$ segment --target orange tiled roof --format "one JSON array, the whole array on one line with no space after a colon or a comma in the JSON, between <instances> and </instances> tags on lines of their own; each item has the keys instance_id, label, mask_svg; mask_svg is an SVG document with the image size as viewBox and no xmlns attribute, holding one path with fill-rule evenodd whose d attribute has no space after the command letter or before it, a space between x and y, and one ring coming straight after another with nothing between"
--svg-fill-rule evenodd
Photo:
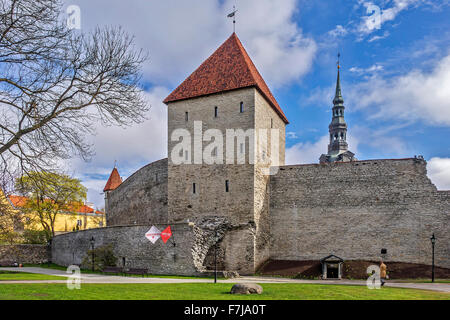
<instances>
[{"instance_id":1,"label":"orange tiled roof","mask_svg":"<svg viewBox=\"0 0 450 320\"><path fill-rule=\"evenodd\" d=\"M117 188L122 182L122 180L118 172L117 168L114 167L106 184L103 190L104 192L113 190Z\"/></svg>"},{"instance_id":2,"label":"orange tiled roof","mask_svg":"<svg viewBox=\"0 0 450 320\"><path fill-rule=\"evenodd\" d=\"M94 209L86 205L81 205L79 208L78 206L76 211L79 213L94 213Z\"/></svg>"},{"instance_id":3,"label":"orange tiled roof","mask_svg":"<svg viewBox=\"0 0 450 320\"><path fill-rule=\"evenodd\" d=\"M265 82L253 63L239 39L234 32L228 39L183 82L162 102L166 103L196 97L247 87L256 87L282 119L285 123L289 123L281 108Z\"/></svg>"},{"instance_id":4,"label":"orange tiled roof","mask_svg":"<svg viewBox=\"0 0 450 320\"><path fill-rule=\"evenodd\" d=\"M9 195L8 197L10 201L14 207L21 207L25 206L26 203L28 199L27 197L15 195Z\"/></svg>"},{"instance_id":5,"label":"orange tiled roof","mask_svg":"<svg viewBox=\"0 0 450 320\"><path fill-rule=\"evenodd\" d=\"M103 212L96 210L93 209L93 208L83 204L74 204L70 206L73 211L77 213L92 213L103 214ZM23 207L27 204L26 203L29 198L24 196L14 195L9 195L8 197L14 207L19 208L19 207Z\"/></svg>"}]
</instances>

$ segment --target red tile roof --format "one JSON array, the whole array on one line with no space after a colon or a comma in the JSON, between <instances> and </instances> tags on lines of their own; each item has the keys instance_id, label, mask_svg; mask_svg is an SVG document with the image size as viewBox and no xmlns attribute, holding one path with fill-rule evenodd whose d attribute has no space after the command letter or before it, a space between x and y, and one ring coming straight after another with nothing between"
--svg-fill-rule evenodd
<instances>
[{"instance_id":1,"label":"red tile roof","mask_svg":"<svg viewBox=\"0 0 450 320\"><path fill-rule=\"evenodd\" d=\"M104 214L103 212L96 210L95 210L91 207L87 205L83 204L74 203L73 205L70 205L71 210L73 210L73 212L80 213L89 213ZM24 196L14 195L9 195L8 197L14 207L18 208L23 207L27 204L26 203L29 198Z\"/></svg>"},{"instance_id":2,"label":"red tile roof","mask_svg":"<svg viewBox=\"0 0 450 320\"><path fill-rule=\"evenodd\" d=\"M106 184L103 190L104 192L113 190L117 188L122 182L122 180L118 172L117 168L114 167Z\"/></svg>"},{"instance_id":3,"label":"red tile roof","mask_svg":"<svg viewBox=\"0 0 450 320\"><path fill-rule=\"evenodd\" d=\"M289 123L281 108L265 82L253 63L239 39L234 32L210 57L206 60L184 81L162 102L167 103L211 94L226 91L248 87L256 87L282 119L285 123Z\"/></svg>"},{"instance_id":4,"label":"red tile roof","mask_svg":"<svg viewBox=\"0 0 450 320\"><path fill-rule=\"evenodd\" d=\"M15 195L9 195L8 197L11 203L14 207L21 207L25 206L26 203L28 199L27 197Z\"/></svg>"}]
</instances>

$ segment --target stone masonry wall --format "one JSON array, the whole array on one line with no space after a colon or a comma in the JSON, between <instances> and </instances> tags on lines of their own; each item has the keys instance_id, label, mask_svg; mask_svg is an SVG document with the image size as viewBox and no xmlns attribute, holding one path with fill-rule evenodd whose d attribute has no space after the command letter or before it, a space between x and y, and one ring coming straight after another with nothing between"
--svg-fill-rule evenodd
<instances>
[{"instance_id":1,"label":"stone masonry wall","mask_svg":"<svg viewBox=\"0 0 450 320\"><path fill-rule=\"evenodd\" d=\"M418 159L396 159L394 160L376 160L341 163L302 165L281 167L277 175L271 177L270 190L271 244L271 258L275 260L317 260L332 253L346 260L379 260L381 248L386 248L388 253L385 260L392 261L431 264L431 248L430 237L434 231L437 240L435 251L437 266L450 267L450 193L438 191L426 175L426 162Z\"/></svg>"},{"instance_id":2,"label":"stone masonry wall","mask_svg":"<svg viewBox=\"0 0 450 320\"><path fill-rule=\"evenodd\" d=\"M39 264L48 262L49 251L47 245L31 244L17 244L15 245L0 245L0 263L5 263L10 262L20 264Z\"/></svg>"},{"instance_id":3,"label":"stone masonry wall","mask_svg":"<svg viewBox=\"0 0 450 320\"><path fill-rule=\"evenodd\" d=\"M270 258L270 225L269 202L269 187L270 175L266 174L270 164L258 162L254 167L254 216L256 228L255 243L255 269L258 269L260 265ZM255 129L267 129L267 148L266 152L268 157L271 157L272 149L272 129L278 130L278 146L274 148L278 153L278 163L271 165L281 166L285 165L285 123L274 110L263 96L255 89ZM272 171L278 167L271 167Z\"/></svg>"},{"instance_id":4,"label":"stone masonry wall","mask_svg":"<svg viewBox=\"0 0 450 320\"><path fill-rule=\"evenodd\" d=\"M138 224L167 223L167 158L156 161L145 166L137 171L123 182L118 188L108 193L106 201L106 210L107 226Z\"/></svg>"},{"instance_id":5,"label":"stone masonry wall","mask_svg":"<svg viewBox=\"0 0 450 320\"><path fill-rule=\"evenodd\" d=\"M145 233L150 229L151 225L121 226L91 229L59 235L54 237L52 243L52 261L57 264L65 266L73 264L80 264L86 255L87 251L91 249L90 240L93 236L95 240L95 247L111 244L115 255L118 259L116 264L123 267L123 258L125 258L125 267L130 268L147 268L151 274L191 275L195 275L199 273L198 268L195 267L193 255L193 249L195 240L195 236L191 227L186 224L171 224L173 236L165 245L160 238L154 245L145 237ZM158 225L157 223L156 227L162 231L168 225ZM174 246L172 240L176 241Z\"/></svg>"},{"instance_id":6,"label":"stone masonry wall","mask_svg":"<svg viewBox=\"0 0 450 320\"><path fill-rule=\"evenodd\" d=\"M196 121L202 121L201 134L210 129L219 129L225 146L226 143L226 129L241 129L245 131L254 127L255 93L255 88L246 88L217 94L174 102L168 103L168 153L169 157L168 174L168 210L169 222L184 222L190 220L203 218L207 219L226 218L231 225L251 224L254 220L253 200L254 180L254 166L248 163L249 147L248 137L245 142L245 151L246 155L245 164L225 164L226 154L226 145L222 150L218 149L216 154L224 156L221 162L218 158L216 164L194 164L195 160L194 155L195 141L204 149L215 140L207 141L199 141L194 139L199 138L194 135L194 126ZM227 250L225 265L242 274L253 273L254 269L253 251L254 243L254 234L250 232L233 232L234 236L230 236L223 240L228 243L232 239L240 244L239 250ZM191 135L190 148L181 152L188 151L188 163L180 164L173 163L171 155L174 148L181 141L171 141L172 133L178 129L187 130ZM239 142L235 141L235 156L240 149ZM240 112L240 102L244 103L244 112ZM226 180L229 180L229 192L226 192ZM214 108L218 107L218 114L215 118ZM192 189L194 182L196 187L195 194ZM186 112L188 112L188 119L186 122Z\"/></svg>"}]
</instances>

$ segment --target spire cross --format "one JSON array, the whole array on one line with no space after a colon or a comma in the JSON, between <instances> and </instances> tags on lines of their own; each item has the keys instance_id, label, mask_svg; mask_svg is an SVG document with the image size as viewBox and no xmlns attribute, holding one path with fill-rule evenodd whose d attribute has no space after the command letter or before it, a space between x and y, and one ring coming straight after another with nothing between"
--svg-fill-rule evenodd
<instances>
[{"instance_id":1,"label":"spire cross","mask_svg":"<svg viewBox=\"0 0 450 320\"><path fill-rule=\"evenodd\" d=\"M231 18L232 16L233 20L233 34L235 31L235 23L236 23L235 18L235 14L237 11L235 8L234 4L233 7L233 11L229 14L226 16L229 18Z\"/></svg>"}]
</instances>

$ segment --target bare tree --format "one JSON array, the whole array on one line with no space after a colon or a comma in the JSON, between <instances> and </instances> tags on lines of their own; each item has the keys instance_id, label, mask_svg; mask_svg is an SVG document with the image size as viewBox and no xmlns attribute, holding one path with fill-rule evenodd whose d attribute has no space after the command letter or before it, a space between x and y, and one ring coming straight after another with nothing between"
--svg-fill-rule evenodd
<instances>
[{"instance_id":1,"label":"bare tree","mask_svg":"<svg viewBox=\"0 0 450 320\"><path fill-rule=\"evenodd\" d=\"M60 159L66 159L76 155L86 159L92 156L92 146L86 142L86 135L95 133L95 125L99 123L106 125L126 125L144 120L145 113L149 108L139 84L142 64L146 58L145 54L134 47L133 38L124 33L120 28L99 28L88 34L83 34L76 30L68 30L59 17L62 6L58 0L0 0L0 172L12 172L18 168L22 171L38 170L54 168Z\"/></svg>"}]
</instances>

